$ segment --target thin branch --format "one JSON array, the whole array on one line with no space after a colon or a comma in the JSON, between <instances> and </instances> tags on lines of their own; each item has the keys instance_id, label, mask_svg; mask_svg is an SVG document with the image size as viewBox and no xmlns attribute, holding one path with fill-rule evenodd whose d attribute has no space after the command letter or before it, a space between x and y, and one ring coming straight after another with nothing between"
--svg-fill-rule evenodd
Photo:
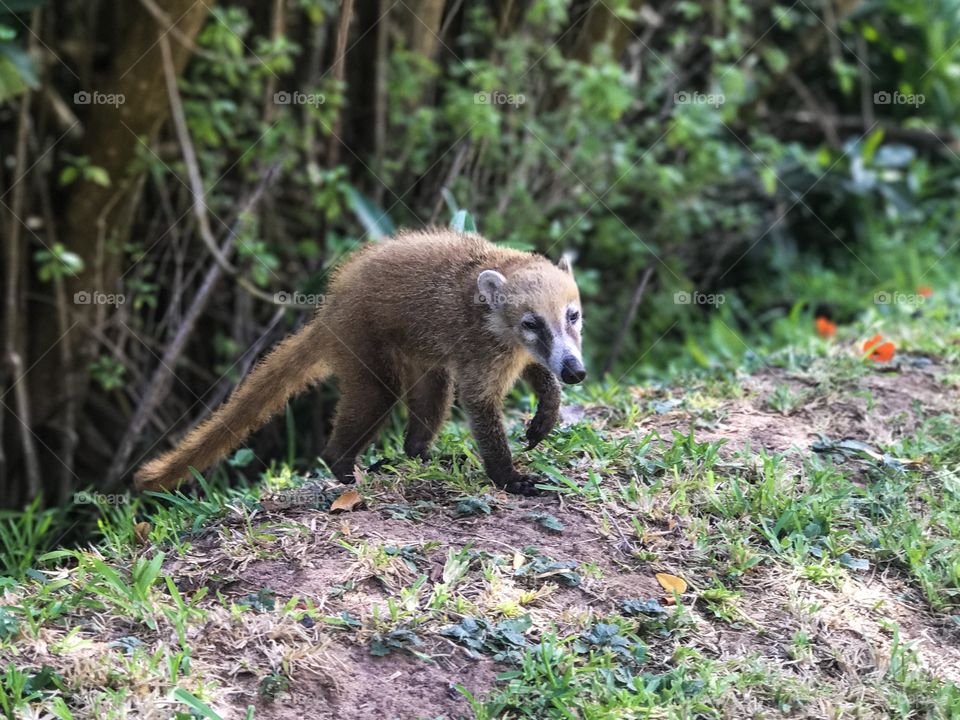
<instances>
[{"instance_id":1,"label":"thin branch","mask_svg":"<svg viewBox=\"0 0 960 720\"><path fill-rule=\"evenodd\" d=\"M26 499L30 501L41 494L40 469L36 446L33 439L31 419L32 415L27 385L23 378L25 353L20 329L21 303L20 279L23 268L21 227L19 218L23 216L25 183L18 182L26 171L32 93L28 90L23 96L19 113L13 178L15 183L13 188L6 245L6 261L5 332L4 353L6 364L13 382L15 408L20 422L20 434L26 474ZM2 488L8 497L14 495L14 487Z\"/></svg>"},{"instance_id":2,"label":"thin branch","mask_svg":"<svg viewBox=\"0 0 960 720\"><path fill-rule=\"evenodd\" d=\"M330 71L336 86L342 86L345 76L345 57L350 27L353 15L354 0L343 0L337 32L337 38L333 64ZM342 120L343 109L340 107L334 118L327 149L327 167L332 169L337 164L339 157L339 139Z\"/></svg>"},{"instance_id":3,"label":"thin branch","mask_svg":"<svg viewBox=\"0 0 960 720\"><path fill-rule=\"evenodd\" d=\"M198 224L201 238L216 261L228 274L235 275L236 270L218 248L212 232L206 211L204 186L192 140L190 136L182 103L177 84L177 76L169 41L165 36L161 36L159 44L161 49L164 73L172 118L188 172L192 196L192 208Z\"/></svg>"},{"instance_id":4,"label":"thin branch","mask_svg":"<svg viewBox=\"0 0 960 720\"><path fill-rule=\"evenodd\" d=\"M634 291L628 311L625 316L623 322L612 347L608 361L602 374L609 374L619 358L624 339L633 323L646 288L655 267L649 264L643 273Z\"/></svg>"},{"instance_id":5,"label":"thin branch","mask_svg":"<svg viewBox=\"0 0 960 720\"><path fill-rule=\"evenodd\" d=\"M376 50L374 80L374 157L373 172L376 177L382 177L384 172L384 160L387 142L388 124L388 80L389 64L388 60L389 48L389 21L387 17L390 9L389 0L380 0L378 12L381 18L376 30ZM374 191L374 202L378 205L382 204L385 188L383 183L378 183Z\"/></svg>"}]
</instances>

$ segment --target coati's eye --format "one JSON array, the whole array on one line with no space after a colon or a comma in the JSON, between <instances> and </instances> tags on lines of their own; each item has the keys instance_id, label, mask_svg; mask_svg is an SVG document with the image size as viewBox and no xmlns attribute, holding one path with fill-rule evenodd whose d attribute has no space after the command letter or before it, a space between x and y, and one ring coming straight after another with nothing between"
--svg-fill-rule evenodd
<instances>
[{"instance_id":1,"label":"coati's eye","mask_svg":"<svg viewBox=\"0 0 960 720\"><path fill-rule=\"evenodd\" d=\"M531 317L523 320L521 325L524 329L534 331L539 330L542 326L542 320L537 317Z\"/></svg>"},{"instance_id":2,"label":"coati's eye","mask_svg":"<svg viewBox=\"0 0 960 720\"><path fill-rule=\"evenodd\" d=\"M568 323L574 324L578 322L581 316L580 312L576 310L570 310L568 313Z\"/></svg>"}]
</instances>

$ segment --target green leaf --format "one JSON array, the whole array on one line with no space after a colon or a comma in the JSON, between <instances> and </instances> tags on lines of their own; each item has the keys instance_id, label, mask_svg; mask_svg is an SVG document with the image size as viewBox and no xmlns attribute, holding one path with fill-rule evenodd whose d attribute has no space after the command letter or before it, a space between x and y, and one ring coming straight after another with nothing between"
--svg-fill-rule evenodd
<instances>
[{"instance_id":1,"label":"green leaf","mask_svg":"<svg viewBox=\"0 0 960 720\"><path fill-rule=\"evenodd\" d=\"M5 58L18 74L22 82L26 85L32 87L37 87L39 83L35 65L28 52L18 45L10 42L0 42L0 58Z\"/></svg>"},{"instance_id":2,"label":"green leaf","mask_svg":"<svg viewBox=\"0 0 960 720\"><path fill-rule=\"evenodd\" d=\"M255 456L253 451L249 448L241 448L228 460L228 464L234 467L245 467L251 463Z\"/></svg>"},{"instance_id":3,"label":"green leaf","mask_svg":"<svg viewBox=\"0 0 960 720\"><path fill-rule=\"evenodd\" d=\"M30 694L41 691L64 690L65 686L63 678L54 668L48 665L44 664L41 669L29 677L24 687L24 691Z\"/></svg>"},{"instance_id":4,"label":"green leaf","mask_svg":"<svg viewBox=\"0 0 960 720\"><path fill-rule=\"evenodd\" d=\"M478 233L477 225L473 216L466 210L461 209L455 213L450 224L451 229L458 232L469 233Z\"/></svg>"},{"instance_id":5,"label":"green leaf","mask_svg":"<svg viewBox=\"0 0 960 720\"><path fill-rule=\"evenodd\" d=\"M15 65L7 58L0 54L0 102L23 93L28 87Z\"/></svg>"},{"instance_id":6,"label":"green leaf","mask_svg":"<svg viewBox=\"0 0 960 720\"><path fill-rule=\"evenodd\" d=\"M103 168L96 166L90 166L84 170L85 179L103 187L109 187L111 183L108 172Z\"/></svg>"},{"instance_id":7,"label":"green leaf","mask_svg":"<svg viewBox=\"0 0 960 720\"><path fill-rule=\"evenodd\" d=\"M880 128L871 133L867 139L863 143L861 154L863 161L868 164L871 162L877 149L883 141L884 135L884 130Z\"/></svg>"},{"instance_id":8,"label":"green leaf","mask_svg":"<svg viewBox=\"0 0 960 720\"><path fill-rule=\"evenodd\" d=\"M196 713L207 720L223 720L223 718L205 703L195 696L182 688L176 688L173 694L175 698L186 704Z\"/></svg>"},{"instance_id":9,"label":"green leaf","mask_svg":"<svg viewBox=\"0 0 960 720\"><path fill-rule=\"evenodd\" d=\"M391 235L395 234L395 227L386 212L379 208L371 201L351 186L347 185L345 190L350 207L361 223L375 241Z\"/></svg>"},{"instance_id":10,"label":"green leaf","mask_svg":"<svg viewBox=\"0 0 960 720\"><path fill-rule=\"evenodd\" d=\"M276 593L271 588L265 587L260 589L257 593L251 593L238 601L237 605L241 607L249 607L259 612L272 612L276 606Z\"/></svg>"},{"instance_id":11,"label":"green leaf","mask_svg":"<svg viewBox=\"0 0 960 720\"><path fill-rule=\"evenodd\" d=\"M557 518L549 513L535 512L525 513L523 517L534 521L543 528L553 532L561 533L565 530L563 523Z\"/></svg>"},{"instance_id":12,"label":"green leaf","mask_svg":"<svg viewBox=\"0 0 960 720\"><path fill-rule=\"evenodd\" d=\"M74 166L66 166L61 172L59 178L59 182L62 187L70 184L76 180L79 176L79 169Z\"/></svg>"},{"instance_id":13,"label":"green leaf","mask_svg":"<svg viewBox=\"0 0 960 720\"><path fill-rule=\"evenodd\" d=\"M19 631L19 621L9 612L9 608L0 608L0 639L6 639L17 635Z\"/></svg>"},{"instance_id":14,"label":"green leaf","mask_svg":"<svg viewBox=\"0 0 960 720\"><path fill-rule=\"evenodd\" d=\"M849 553L843 553L838 558L838 562L845 567L852 570L864 571L869 570L870 566L869 560L865 559L857 558L852 557Z\"/></svg>"},{"instance_id":15,"label":"green leaf","mask_svg":"<svg viewBox=\"0 0 960 720\"><path fill-rule=\"evenodd\" d=\"M656 599L651 599L644 601L637 599L629 599L623 601L621 605L621 611L624 615L631 616L643 615L654 617L661 617L669 614L668 610Z\"/></svg>"},{"instance_id":16,"label":"green leaf","mask_svg":"<svg viewBox=\"0 0 960 720\"><path fill-rule=\"evenodd\" d=\"M475 515L480 513L487 514L491 514L491 508L489 504L485 499L474 497L467 497L460 500L457 504L455 512L459 516Z\"/></svg>"},{"instance_id":17,"label":"green leaf","mask_svg":"<svg viewBox=\"0 0 960 720\"><path fill-rule=\"evenodd\" d=\"M789 60L786 54L778 48L770 47L761 52L766 63L775 74L781 74L786 70L789 64Z\"/></svg>"}]
</instances>

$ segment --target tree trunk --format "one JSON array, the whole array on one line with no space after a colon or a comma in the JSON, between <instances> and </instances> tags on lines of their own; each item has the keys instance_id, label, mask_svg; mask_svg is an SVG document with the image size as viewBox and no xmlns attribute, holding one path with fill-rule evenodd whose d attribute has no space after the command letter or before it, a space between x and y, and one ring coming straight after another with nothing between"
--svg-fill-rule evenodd
<instances>
[{"instance_id":1,"label":"tree trunk","mask_svg":"<svg viewBox=\"0 0 960 720\"><path fill-rule=\"evenodd\" d=\"M408 0L396 7L398 25L406 45L410 50L431 60L435 60L440 43L440 32L446 0Z\"/></svg>"},{"instance_id":2,"label":"tree trunk","mask_svg":"<svg viewBox=\"0 0 960 720\"><path fill-rule=\"evenodd\" d=\"M96 102L79 107L86 110L84 139L78 154L87 156L91 164L107 170L111 181L108 187L80 179L71 186L66 200L61 237L64 246L84 259L84 272L66 283L68 302L79 292L123 293L124 254L132 218L140 198L144 177L143 171L132 167L145 142L148 146L169 114L159 37L169 35L173 40L173 61L179 77L192 53L192 44L208 15L209 6L192 0L148 0L167 17L167 24L158 20L139 2L115 0L115 13L127 16L125 30L117 35L110 68L95 86L82 91L123 98L120 104ZM72 329L73 367L62 367L58 353L49 351L58 343L56 308L48 303L36 303L31 307L32 343L28 353L35 365L26 378L36 402L34 423L48 430L41 435L49 440L41 463L48 469L58 468L57 448L72 429L63 426L62 410L68 388L72 388L74 406L82 408L90 380L84 369L96 351L96 342L88 328L102 322L113 309L104 305L72 303L74 325Z\"/></svg>"}]
</instances>

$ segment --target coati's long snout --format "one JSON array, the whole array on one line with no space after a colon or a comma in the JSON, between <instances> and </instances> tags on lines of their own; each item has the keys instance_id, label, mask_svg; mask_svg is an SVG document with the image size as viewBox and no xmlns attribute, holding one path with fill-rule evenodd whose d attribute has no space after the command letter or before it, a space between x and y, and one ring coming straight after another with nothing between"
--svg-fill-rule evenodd
<instances>
[{"instance_id":1,"label":"coati's long snout","mask_svg":"<svg viewBox=\"0 0 960 720\"><path fill-rule=\"evenodd\" d=\"M586 377L586 370L581 360L571 355L565 357L561 365L560 376L563 382L567 384L580 384Z\"/></svg>"},{"instance_id":2,"label":"coati's long snout","mask_svg":"<svg viewBox=\"0 0 960 720\"><path fill-rule=\"evenodd\" d=\"M138 488L169 489L187 476L191 467L202 471L234 448L284 406L288 398L329 375L337 377L341 393L331 437L321 457L341 482L352 482L355 462L399 400L409 409L404 449L409 455L424 458L448 414L456 388L489 477L498 486L514 493L535 494L538 478L519 472L514 466L502 418L502 402L507 391L521 375L538 396L537 410L527 430L528 449L538 445L559 419L561 383L580 383L586 375L581 352L582 321L579 294L569 262L554 264L542 256L496 246L478 236L437 229L406 233L361 249L333 274L324 306L300 332L280 343L248 376L226 402L169 452L143 465L135 476Z\"/></svg>"}]
</instances>

